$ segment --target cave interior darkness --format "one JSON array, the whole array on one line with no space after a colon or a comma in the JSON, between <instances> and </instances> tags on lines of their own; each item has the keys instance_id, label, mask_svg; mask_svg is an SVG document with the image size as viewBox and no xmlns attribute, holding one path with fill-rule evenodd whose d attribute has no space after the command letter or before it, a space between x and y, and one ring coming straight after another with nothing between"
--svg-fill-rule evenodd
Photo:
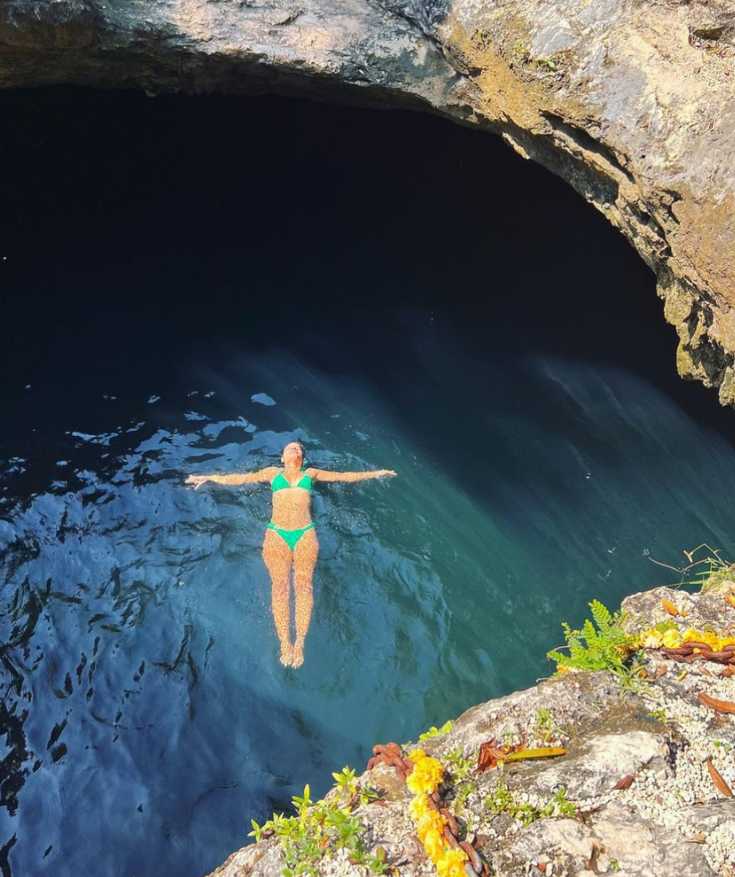
<instances>
[{"instance_id":1,"label":"cave interior darkness","mask_svg":"<svg viewBox=\"0 0 735 877\"><path fill-rule=\"evenodd\" d=\"M714 426L720 426L713 395L677 379L674 366L675 334L664 322L653 275L619 234L560 179L515 155L497 138L435 117L403 110L379 111L278 97L169 96L150 99L139 93L56 88L5 92L0 98L8 134L0 144L0 184L3 194L0 296L6 329L2 355L7 403L21 402L26 383L42 384L50 391L43 403L73 413L76 404L68 384L103 389L123 374L132 391L137 376L169 372L215 337L237 343L246 324L249 349L311 337L315 364L327 370L336 367L332 351L336 338L364 338L371 322L398 308L440 308L481 352L490 328L493 350L548 352L627 367L683 400ZM382 381L384 360L361 362L361 377ZM394 337L400 359L400 330Z\"/></svg>"}]
</instances>

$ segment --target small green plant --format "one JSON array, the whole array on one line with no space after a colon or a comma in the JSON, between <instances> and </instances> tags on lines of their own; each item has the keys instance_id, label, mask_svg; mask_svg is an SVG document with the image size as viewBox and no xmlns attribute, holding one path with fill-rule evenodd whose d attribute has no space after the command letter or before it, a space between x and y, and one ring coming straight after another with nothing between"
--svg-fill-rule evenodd
<instances>
[{"instance_id":1,"label":"small green plant","mask_svg":"<svg viewBox=\"0 0 735 877\"><path fill-rule=\"evenodd\" d=\"M361 805L365 805L373 801L378 800L381 796L378 791L368 786L361 786L358 791L358 800Z\"/></svg>"},{"instance_id":2,"label":"small green plant","mask_svg":"<svg viewBox=\"0 0 735 877\"><path fill-rule=\"evenodd\" d=\"M465 781L457 786L453 803L453 807L455 815L461 815L465 808L468 799L470 795L477 787L476 783L469 781Z\"/></svg>"},{"instance_id":3,"label":"small green plant","mask_svg":"<svg viewBox=\"0 0 735 877\"><path fill-rule=\"evenodd\" d=\"M556 72L558 68L557 63L550 58L540 57L535 59L536 65L552 72Z\"/></svg>"},{"instance_id":4,"label":"small green plant","mask_svg":"<svg viewBox=\"0 0 735 877\"><path fill-rule=\"evenodd\" d=\"M331 776L335 779L335 784L334 788L338 790L338 795L343 805L351 805L357 800L362 806L378 799L380 795L376 790L366 785L358 786L356 771L346 766L339 772L333 772Z\"/></svg>"},{"instance_id":5,"label":"small green plant","mask_svg":"<svg viewBox=\"0 0 735 877\"><path fill-rule=\"evenodd\" d=\"M470 794L477 788L477 784L473 777L475 766L473 759L465 757L460 748L455 748L448 753L445 758L455 788L454 811L456 815L461 815Z\"/></svg>"},{"instance_id":6,"label":"small green plant","mask_svg":"<svg viewBox=\"0 0 735 877\"><path fill-rule=\"evenodd\" d=\"M543 806L538 807L528 802L521 802L516 799L506 784L501 783L484 799L484 807L493 815L506 813L526 826L541 818L558 817L574 818L577 814L577 806L566 797L566 790L561 786Z\"/></svg>"},{"instance_id":7,"label":"small green plant","mask_svg":"<svg viewBox=\"0 0 735 877\"><path fill-rule=\"evenodd\" d=\"M622 626L624 617L622 611L610 612L599 600L592 600L589 604L592 615L592 620L586 618L581 629L572 629L566 622L562 623L566 642L565 646L549 651L546 656L556 663L558 671L562 672L566 670L608 670L614 673L624 687L635 688L641 686L636 674L640 669L635 661L631 664L629 658L634 649L634 637L626 633ZM568 648L568 654L561 653L560 648Z\"/></svg>"},{"instance_id":8,"label":"small green plant","mask_svg":"<svg viewBox=\"0 0 735 877\"><path fill-rule=\"evenodd\" d=\"M618 860L614 858L609 860L609 867L611 871L616 873L621 870L621 866Z\"/></svg>"},{"instance_id":9,"label":"small green plant","mask_svg":"<svg viewBox=\"0 0 735 877\"><path fill-rule=\"evenodd\" d=\"M273 834L277 837L282 849L285 862L281 877L317 877L319 862L328 851L346 848L355 863L366 865L374 874L384 874L387 868L384 855L369 855L361 839L362 825L356 817L350 814L347 808L325 800L315 802L311 801L310 786L306 785L302 796L293 796L292 802L297 814L290 817L277 813L261 826L255 820L251 820L252 831L248 833L258 841L266 834ZM337 777L338 788L349 789L355 773L346 768Z\"/></svg>"},{"instance_id":10,"label":"small green plant","mask_svg":"<svg viewBox=\"0 0 735 877\"><path fill-rule=\"evenodd\" d=\"M346 766L339 772L333 772L331 776L335 779L336 787L343 798L349 799L357 791L357 780L356 771Z\"/></svg>"},{"instance_id":11,"label":"small green plant","mask_svg":"<svg viewBox=\"0 0 735 877\"><path fill-rule=\"evenodd\" d=\"M661 722L666 722L669 720L669 716L664 708L657 708L649 711L649 716L655 720Z\"/></svg>"},{"instance_id":12,"label":"small green plant","mask_svg":"<svg viewBox=\"0 0 735 877\"><path fill-rule=\"evenodd\" d=\"M535 735L544 743L548 743L556 736L557 732L552 712L549 708L543 707L539 707L536 712L533 729Z\"/></svg>"},{"instance_id":13,"label":"small green plant","mask_svg":"<svg viewBox=\"0 0 735 877\"><path fill-rule=\"evenodd\" d=\"M500 784L485 798L484 807L494 815L505 813L518 820L526 827L539 818L538 811L530 803L517 801L506 784Z\"/></svg>"},{"instance_id":14,"label":"small green plant","mask_svg":"<svg viewBox=\"0 0 735 877\"><path fill-rule=\"evenodd\" d=\"M420 734L418 739L420 743L430 739L448 733L451 729L453 725L453 721L449 720L439 728L432 726L426 731Z\"/></svg>"},{"instance_id":15,"label":"small green plant","mask_svg":"<svg viewBox=\"0 0 735 877\"><path fill-rule=\"evenodd\" d=\"M464 756L461 748L455 748L446 755L445 759L450 769L450 772L455 783L460 783L468 778L474 770L475 764L473 760Z\"/></svg>"},{"instance_id":16,"label":"small green plant","mask_svg":"<svg viewBox=\"0 0 735 877\"><path fill-rule=\"evenodd\" d=\"M566 796L566 788L560 787L554 794L549 802L543 807L541 812L543 817L550 816L555 817L574 818L577 814L577 807L575 803L569 800Z\"/></svg>"}]
</instances>

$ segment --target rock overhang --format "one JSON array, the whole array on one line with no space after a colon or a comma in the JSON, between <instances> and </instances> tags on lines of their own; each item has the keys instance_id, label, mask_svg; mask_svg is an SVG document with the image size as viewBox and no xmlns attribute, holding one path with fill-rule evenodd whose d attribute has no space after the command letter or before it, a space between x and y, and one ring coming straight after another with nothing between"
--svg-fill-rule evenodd
<instances>
[{"instance_id":1,"label":"rock overhang","mask_svg":"<svg viewBox=\"0 0 735 877\"><path fill-rule=\"evenodd\" d=\"M680 336L676 362L680 375L717 389L722 404L735 404L735 166L729 159L735 128L732 70L734 24L726 2L577 3L572 0L522 0L511 5L479 0L278 0L259 2L196 0L125 0L112 4L96 0L8 0L0 10L0 87L16 88L59 83L104 87L137 87L149 93L280 93L385 107L414 107L497 133L521 155L538 162L568 182L619 229L655 273L665 316Z\"/></svg>"}]
</instances>

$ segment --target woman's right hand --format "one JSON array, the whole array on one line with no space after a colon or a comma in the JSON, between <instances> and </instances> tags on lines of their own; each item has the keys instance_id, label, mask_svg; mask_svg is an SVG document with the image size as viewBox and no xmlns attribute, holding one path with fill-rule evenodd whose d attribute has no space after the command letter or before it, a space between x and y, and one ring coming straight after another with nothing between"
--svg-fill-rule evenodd
<instances>
[{"instance_id":1,"label":"woman's right hand","mask_svg":"<svg viewBox=\"0 0 735 877\"><path fill-rule=\"evenodd\" d=\"M195 489L196 489L210 479L204 475L189 475L185 481L185 484L193 484Z\"/></svg>"},{"instance_id":2,"label":"woman's right hand","mask_svg":"<svg viewBox=\"0 0 735 877\"><path fill-rule=\"evenodd\" d=\"M380 473L380 477L394 477L398 474L393 470L380 470L379 475Z\"/></svg>"}]
</instances>

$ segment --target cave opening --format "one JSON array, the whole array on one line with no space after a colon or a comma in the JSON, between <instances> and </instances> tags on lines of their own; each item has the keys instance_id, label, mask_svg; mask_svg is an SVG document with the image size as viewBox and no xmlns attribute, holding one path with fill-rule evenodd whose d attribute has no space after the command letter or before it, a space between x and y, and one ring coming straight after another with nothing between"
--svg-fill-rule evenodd
<instances>
[{"instance_id":1,"label":"cave opening","mask_svg":"<svg viewBox=\"0 0 735 877\"><path fill-rule=\"evenodd\" d=\"M681 383L674 370L675 333L664 324L653 276L619 234L566 185L490 136L424 114L370 110L275 97L146 97L137 93L50 89L0 94L8 135L0 144L3 433L0 437L0 565L5 585L1 609L8 692L3 730L12 755L3 762L2 865L6 874L202 874L246 841L244 824L280 808L309 781L317 793L346 761L361 768L374 741L406 738L549 672L544 653L560 641L560 620L579 621L593 596L615 606L626 593L663 581L649 558L671 561L683 549L708 540L727 550L726 514L733 449L728 415L702 387ZM326 492L315 500L322 544L310 645L301 675L284 675L275 661L268 583L258 554L267 505L255 492L189 491L181 485L186 473L264 465L293 436L303 440L312 459L331 468L395 467L400 476L387 486Z\"/></svg>"}]
</instances>

